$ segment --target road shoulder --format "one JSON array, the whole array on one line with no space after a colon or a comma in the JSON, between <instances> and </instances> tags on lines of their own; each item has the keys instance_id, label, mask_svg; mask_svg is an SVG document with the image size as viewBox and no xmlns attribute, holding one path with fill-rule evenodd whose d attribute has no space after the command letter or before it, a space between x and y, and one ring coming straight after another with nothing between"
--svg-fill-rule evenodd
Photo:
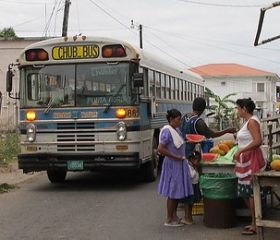
<instances>
[{"instance_id":1,"label":"road shoulder","mask_svg":"<svg viewBox=\"0 0 280 240\"><path fill-rule=\"evenodd\" d=\"M24 182L40 174L42 174L42 172L36 172L32 173L24 174L22 170L18 168L17 162L16 161L14 162L9 163L9 165L4 167L0 167L0 184L4 184L5 183L11 185L16 185L20 183Z\"/></svg>"}]
</instances>

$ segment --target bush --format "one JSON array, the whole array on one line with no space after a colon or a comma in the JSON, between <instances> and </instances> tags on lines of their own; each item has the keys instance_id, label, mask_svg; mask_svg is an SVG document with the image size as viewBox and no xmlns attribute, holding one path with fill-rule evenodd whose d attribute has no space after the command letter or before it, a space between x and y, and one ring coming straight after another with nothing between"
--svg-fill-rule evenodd
<instances>
[{"instance_id":1,"label":"bush","mask_svg":"<svg viewBox=\"0 0 280 240\"><path fill-rule=\"evenodd\" d=\"M0 165L8 165L8 163L16 159L20 151L19 134L20 133L9 133L5 134L2 134L0 138Z\"/></svg>"},{"instance_id":2,"label":"bush","mask_svg":"<svg viewBox=\"0 0 280 240\"><path fill-rule=\"evenodd\" d=\"M9 191L15 188L17 186L13 185L12 185L5 183L4 184L0 184L0 193L8 192Z\"/></svg>"}]
</instances>

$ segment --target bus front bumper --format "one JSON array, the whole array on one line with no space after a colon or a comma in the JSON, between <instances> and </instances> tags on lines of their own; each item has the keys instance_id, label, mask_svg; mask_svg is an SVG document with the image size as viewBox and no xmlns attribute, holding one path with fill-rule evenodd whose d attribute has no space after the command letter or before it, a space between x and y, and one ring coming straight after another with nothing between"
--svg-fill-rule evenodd
<instances>
[{"instance_id":1,"label":"bus front bumper","mask_svg":"<svg viewBox=\"0 0 280 240\"><path fill-rule=\"evenodd\" d=\"M23 169L24 173L36 171L41 171L55 169L59 169L69 171L80 171L108 169L112 169L117 168L122 169L129 168L133 168L135 169L140 168L141 162L139 158L139 153L123 153L119 154L111 153L105 153L101 155L92 153L87 155L80 153L56 153L52 154L48 153L30 154L18 154L18 161L19 169ZM77 169L69 168L69 164L70 162L82 163L82 168Z\"/></svg>"}]
</instances>

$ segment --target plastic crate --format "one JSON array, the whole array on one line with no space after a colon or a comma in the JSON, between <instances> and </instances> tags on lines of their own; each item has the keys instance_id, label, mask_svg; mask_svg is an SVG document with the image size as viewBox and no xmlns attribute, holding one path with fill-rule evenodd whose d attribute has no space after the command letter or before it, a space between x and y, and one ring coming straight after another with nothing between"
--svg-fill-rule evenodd
<instances>
[{"instance_id":1,"label":"plastic crate","mask_svg":"<svg viewBox=\"0 0 280 240\"><path fill-rule=\"evenodd\" d=\"M204 205L202 199L200 202L196 203L194 203L192 210L192 215L203 215L204 213Z\"/></svg>"}]
</instances>

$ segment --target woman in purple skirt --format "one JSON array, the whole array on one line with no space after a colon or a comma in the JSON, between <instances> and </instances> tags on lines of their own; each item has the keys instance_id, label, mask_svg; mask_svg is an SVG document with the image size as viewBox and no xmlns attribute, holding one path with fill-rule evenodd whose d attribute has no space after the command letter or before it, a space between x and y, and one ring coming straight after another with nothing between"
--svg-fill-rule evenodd
<instances>
[{"instance_id":1,"label":"woman in purple skirt","mask_svg":"<svg viewBox=\"0 0 280 240\"><path fill-rule=\"evenodd\" d=\"M185 160L185 142L183 139L179 128L181 124L181 113L175 109L167 111L167 119L169 124L163 127L160 133L160 137L159 141L158 152L164 156L161 175L159 184L158 189L159 194L167 198L167 218L164 226L181 226L183 225L178 217L176 212L177 210L178 200L190 197L193 195L193 190L191 177L187 163Z\"/></svg>"}]
</instances>

